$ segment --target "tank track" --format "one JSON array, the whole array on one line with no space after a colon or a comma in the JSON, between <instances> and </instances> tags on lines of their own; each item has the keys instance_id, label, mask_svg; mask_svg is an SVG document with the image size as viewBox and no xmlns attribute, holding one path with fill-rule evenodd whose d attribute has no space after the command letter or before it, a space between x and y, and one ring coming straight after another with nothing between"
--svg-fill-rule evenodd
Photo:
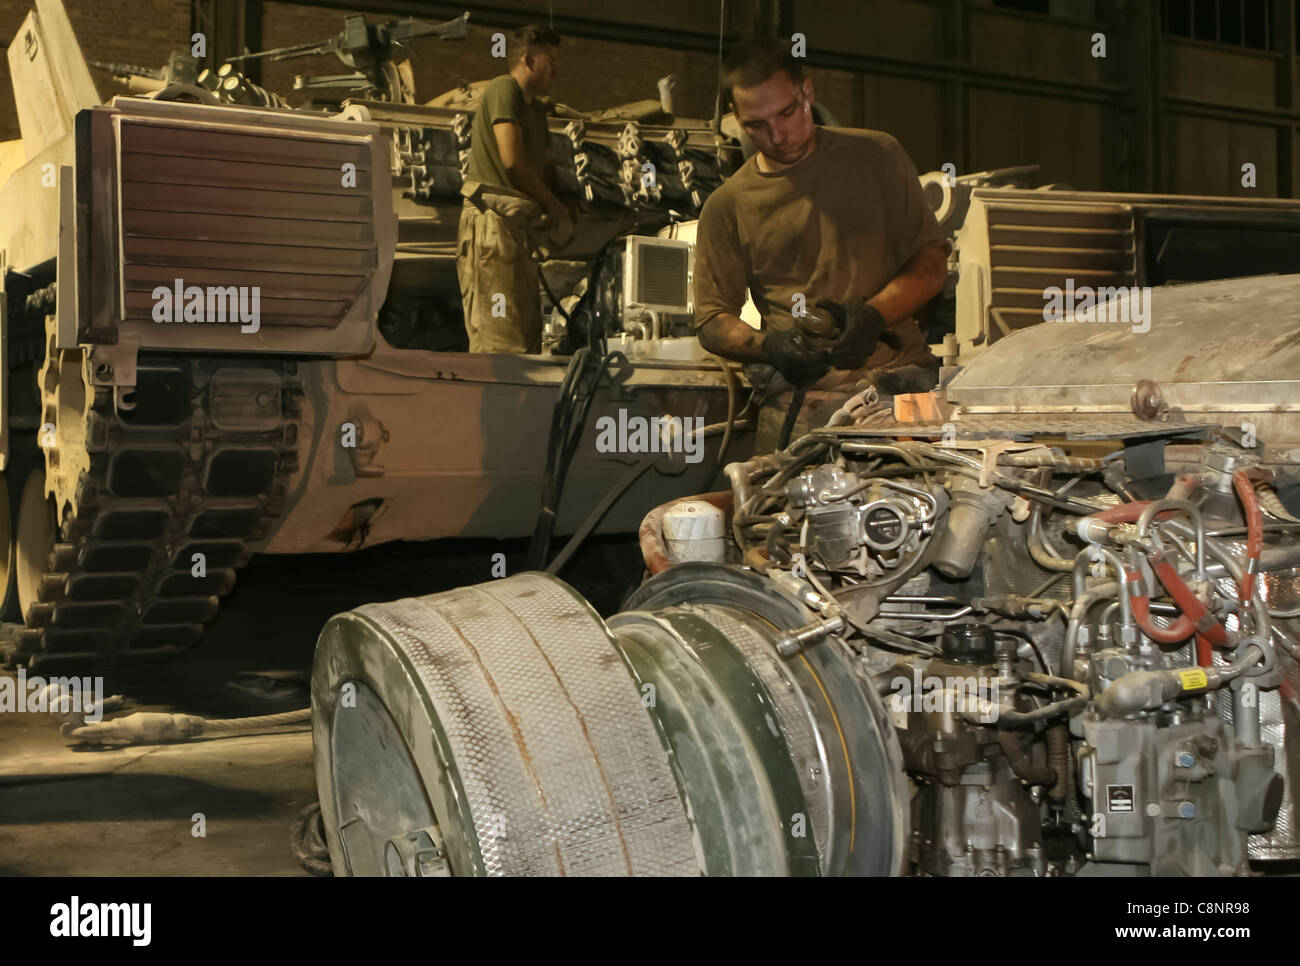
<instances>
[{"instance_id":1,"label":"tank track","mask_svg":"<svg viewBox=\"0 0 1300 966\"><path fill-rule=\"evenodd\" d=\"M296 360L140 355L135 390L125 393L110 386L82 387L90 395L83 419L89 468L78 476L75 500L62 503L63 526L58 528L35 599L26 610L26 627L10 637L4 657L33 669L170 660L194 648L218 608L218 599L233 589L236 572L264 540L283 507L290 477L297 469L298 432L303 400Z\"/></svg>"}]
</instances>

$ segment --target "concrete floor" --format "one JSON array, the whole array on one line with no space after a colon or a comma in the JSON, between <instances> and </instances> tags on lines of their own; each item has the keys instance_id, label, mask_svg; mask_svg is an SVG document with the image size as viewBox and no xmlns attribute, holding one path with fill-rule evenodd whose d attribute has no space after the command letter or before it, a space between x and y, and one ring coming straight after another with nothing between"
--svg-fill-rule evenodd
<instances>
[{"instance_id":1,"label":"concrete floor","mask_svg":"<svg viewBox=\"0 0 1300 966\"><path fill-rule=\"evenodd\" d=\"M45 714L0 713L0 875L305 875L289 847L289 829L298 810L316 800L310 729L305 726L273 734L103 750L73 746ZM509 573L522 569L526 546L521 542L444 542L429 544L396 544L346 556L254 559L194 655L166 667L123 670L106 675L106 694L124 694L127 706L109 716L138 711L176 711L212 717L234 717L275 713L309 706L307 679L317 635L329 616L364 602L424 594L490 578L492 552L506 552ZM593 541L565 575L605 612L615 608L624 580L635 579L638 558L632 542L625 540ZM194 813L205 816L206 836L192 835Z\"/></svg>"}]
</instances>

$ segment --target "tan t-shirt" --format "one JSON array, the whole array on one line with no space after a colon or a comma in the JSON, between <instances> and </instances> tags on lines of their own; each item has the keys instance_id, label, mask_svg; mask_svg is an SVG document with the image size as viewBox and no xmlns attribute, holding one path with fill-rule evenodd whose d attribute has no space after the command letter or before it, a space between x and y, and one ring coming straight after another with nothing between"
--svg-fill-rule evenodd
<instances>
[{"instance_id":1,"label":"tan t-shirt","mask_svg":"<svg viewBox=\"0 0 1300 966\"><path fill-rule=\"evenodd\" d=\"M698 224L694 279L695 326L701 326L720 313L740 314L747 286L767 328L787 329L793 326L794 294L803 293L810 314L821 299L843 302L875 296L917 252L945 241L921 188L913 163L896 139L880 131L820 128L814 154L775 174L760 171L756 154L706 200ZM910 318L891 327L902 343L901 352L881 343L863 368L904 365L924 360L930 354L916 322Z\"/></svg>"},{"instance_id":2,"label":"tan t-shirt","mask_svg":"<svg viewBox=\"0 0 1300 966\"><path fill-rule=\"evenodd\" d=\"M518 84L510 74L496 77L483 89L473 121L468 169L468 180L515 189L499 153L494 127L497 122L511 122L521 126L525 155L539 174L543 174L548 166L549 134L546 105L536 97L531 104L526 101Z\"/></svg>"}]
</instances>

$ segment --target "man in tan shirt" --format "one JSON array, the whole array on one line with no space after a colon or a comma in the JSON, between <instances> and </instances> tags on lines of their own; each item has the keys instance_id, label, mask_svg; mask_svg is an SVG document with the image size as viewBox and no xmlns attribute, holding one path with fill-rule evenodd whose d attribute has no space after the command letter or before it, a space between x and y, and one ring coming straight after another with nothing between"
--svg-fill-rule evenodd
<instances>
[{"instance_id":1,"label":"man in tan shirt","mask_svg":"<svg viewBox=\"0 0 1300 966\"><path fill-rule=\"evenodd\" d=\"M555 193L557 182L548 154L549 136L546 105L540 99L550 91L560 36L551 30L532 25L518 29L511 47L512 71L491 81L482 93L473 122L467 178L462 189L465 199L459 226L457 267L470 352L539 353L543 324L534 251L549 227L551 248L561 248L573 231L572 215Z\"/></svg>"},{"instance_id":2,"label":"man in tan shirt","mask_svg":"<svg viewBox=\"0 0 1300 966\"><path fill-rule=\"evenodd\" d=\"M948 248L922 192L914 166L898 142L883 132L824 128L813 124L813 86L782 41L756 41L739 48L725 62L723 78L737 120L759 150L705 202L698 227L694 283L695 323L705 349L738 361L771 363L793 385L812 385L832 368L869 374L884 391L918 391L933 386L938 368L912 315L943 289ZM795 316L807 313L835 322L839 330L834 338L822 342L799 333ZM757 331L739 318L748 287L765 326Z\"/></svg>"}]
</instances>

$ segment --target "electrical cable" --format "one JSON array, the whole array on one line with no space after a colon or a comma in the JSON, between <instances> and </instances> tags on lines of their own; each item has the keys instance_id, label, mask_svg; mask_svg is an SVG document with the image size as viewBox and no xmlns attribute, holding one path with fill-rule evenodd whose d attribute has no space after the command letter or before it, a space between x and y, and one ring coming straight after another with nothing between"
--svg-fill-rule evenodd
<instances>
[{"instance_id":1,"label":"electrical cable","mask_svg":"<svg viewBox=\"0 0 1300 966\"><path fill-rule=\"evenodd\" d=\"M719 359L719 363L723 372L728 394L728 408L724 436L719 448L717 459L708 477L703 492L712 492L715 482L725 463L725 459L731 442L736 413L736 406L739 389L736 376L730 365L727 361Z\"/></svg>"}]
</instances>

